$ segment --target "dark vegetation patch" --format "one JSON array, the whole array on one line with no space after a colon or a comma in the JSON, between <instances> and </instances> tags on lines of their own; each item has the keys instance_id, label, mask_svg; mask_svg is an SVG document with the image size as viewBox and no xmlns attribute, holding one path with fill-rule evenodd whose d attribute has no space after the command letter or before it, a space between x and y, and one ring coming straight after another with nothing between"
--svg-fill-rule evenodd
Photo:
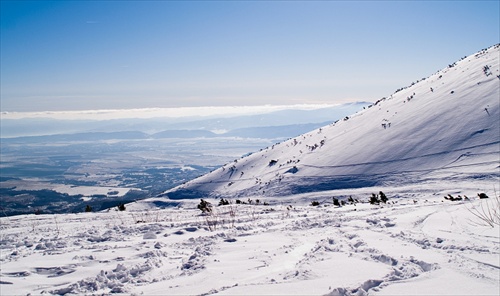
<instances>
[{"instance_id":1,"label":"dark vegetation patch","mask_svg":"<svg viewBox=\"0 0 500 296\"><path fill-rule=\"evenodd\" d=\"M72 213L98 211L116 207L120 204L126 204L147 197L147 193L142 191L130 190L128 193L121 197L114 196L108 197L105 195L93 195L91 201L86 201L82 200L83 195L71 195L46 189L42 190L15 190L15 188L0 188L0 215L5 216L28 214L53 214Z\"/></svg>"}]
</instances>

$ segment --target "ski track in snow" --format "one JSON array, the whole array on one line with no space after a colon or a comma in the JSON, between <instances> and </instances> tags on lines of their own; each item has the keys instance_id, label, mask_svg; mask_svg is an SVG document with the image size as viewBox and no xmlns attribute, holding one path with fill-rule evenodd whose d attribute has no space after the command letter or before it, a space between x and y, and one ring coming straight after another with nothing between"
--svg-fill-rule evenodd
<instances>
[{"instance_id":1,"label":"ski track in snow","mask_svg":"<svg viewBox=\"0 0 500 296\"><path fill-rule=\"evenodd\" d=\"M485 201L479 199L468 202L451 202L435 196L426 196L426 200L415 203L412 198L399 198L381 206L364 203L334 207L331 203L313 207L303 203L262 205L235 205L214 207L214 215L204 215L192 204L183 209L167 209L136 212L117 212L18 216L1 218L1 295L38 294L99 294L106 293L173 295L246 295L250 294L343 295L390 294L392 287L398 292L419 293L412 288L416 283L428 281L438 275L453 273L461 280L448 287L445 294L453 295L474 288L477 295L496 295L500 286L499 260L500 256L499 229L473 225L470 220L474 218L468 211L468 204L475 205Z\"/></svg>"}]
</instances>

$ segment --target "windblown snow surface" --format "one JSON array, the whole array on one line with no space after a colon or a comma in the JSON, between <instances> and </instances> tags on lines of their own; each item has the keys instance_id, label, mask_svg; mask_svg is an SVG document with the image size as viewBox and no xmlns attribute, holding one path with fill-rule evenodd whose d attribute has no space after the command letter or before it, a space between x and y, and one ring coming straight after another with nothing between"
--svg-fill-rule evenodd
<instances>
[{"instance_id":1,"label":"windblown snow surface","mask_svg":"<svg viewBox=\"0 0 500 296\"><path fill-rule=\"evenodd\" d=\"M126 211L52 215L27 215L0 218L0 295L75 294L185 295L500 295L500 228L498 224L487 225L495 217L485 217L486 211L500 210L499 188L500 142L499 104L500 98L499 45L465 58L431 76L397 92L347 119L262 150L167 192L162 196L126 205ZM213 203L212 213L203 215L196 207L201 197ZM371 204L367 202L370 196L383 191L389 199L387 203ZM333 196L344 202L351 198L357 202L334 207ZM217 207L219 197L229 198L233 204ZM485 192L490 198L480 200L476 194ZM450 201L448 196L459 197L463 200ZM235 204L237 198L247 204ZM310 206L316 200L320 206Z\"/></svg>"}]
</instances>

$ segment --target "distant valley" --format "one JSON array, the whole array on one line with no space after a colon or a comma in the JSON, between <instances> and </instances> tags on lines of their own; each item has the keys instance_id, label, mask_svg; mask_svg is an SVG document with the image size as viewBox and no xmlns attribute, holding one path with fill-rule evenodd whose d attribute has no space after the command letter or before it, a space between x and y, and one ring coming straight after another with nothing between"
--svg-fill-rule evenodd
<instances>
[{"instance_id":1,"label":"distant valley","mask_svg":"<svg viewBox=\"0 0 500 296\"><path fill-rule=\"evenodd\" d=\"M368 103L359 103L315 110L289 110L255 115L192 120L162 118L94 121L35 119L2 120L0 192L0 214L6 216L35 213L63 213L84 211L87 205L94 210L102 210L125 203L153 196L214 170L224 164L287 139L328 124L349 114L363 109ZM52 133L58 130L74 131L66 133ZM17 137L3 137L14 134L25 134Z\"/></svg>"}]
</instances>

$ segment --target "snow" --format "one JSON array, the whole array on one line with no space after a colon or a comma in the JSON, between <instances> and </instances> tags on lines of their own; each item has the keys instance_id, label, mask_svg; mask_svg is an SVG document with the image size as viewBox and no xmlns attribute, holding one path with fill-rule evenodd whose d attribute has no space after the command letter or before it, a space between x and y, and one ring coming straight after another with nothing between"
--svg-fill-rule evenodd
<instances>
[{"instance_id":1,"label":"snow","mask_svg":"<svg viewBox=\"0 0 500 296\"><path fill-rule=\"evenodd\" d=\"M212 172L168 191L163 195L172 199L187 198L194 196L278 196L342 188L356 188L369 186L420 182L429 179L447 179L464 180L489 178L498 184L500 140L499 107L500 97L499 46L497 45L464 59L377 102L371 107L349 117L314 131L266 148L261 151L228 164ZM490 73L483 70L487 65Z\"/></svg>"},{"instance_id":2,"label":"snow","mask_svg":"<svg viewBox=\"0 0 500 296\"><path fill-rule=\"evenodd\" d=\"M422 193L421 199L415 203L412 198L390 196L388 204L374 205L365 202L338 207L326 202L314 207L297 198L284 203L279 199L267 200L271 205L239 204L215 206L212 215L202 214L196 207L197 201L184 201L177 207L144 210L135 208L142 203L129 204L126 211L113 210L97 213L13 216L1 218L1 261L0 288L3 295L40 294L101 294L113 293L155 295L363 295L464 295L497 295L500 287L500 228L480 225L469 209L487 201L476 198L468 201L447 201L440 195ZM376 188L364 188L352 196L361 200ZM313 199L313 193L302 196ZM339 192L330 191L325 196Z\"/></svg>"},{"instance_id":3,"label":"snow","mask_svg":"<svg viewBox=\"0 0 500 296\"><path fill-rule=\"evenodd\" d=\"M181 169L183 171L188 170L192 171L197 169L194 168L189 166L182 166Z\"/></svg>"},{"instance_id":4,"label":"snow","mask_svg":"<svg viewBox=\"0 0 500 296\"><path fill-rule=\"evenodd\" d=\"M499 181L500 147L499 100L500 96L499 49L498 45L466 58L344 120L249 155L159 196L126 205L126 211L111 209L105 212L49 215L24 215L0 218L0 295L55 294L195 295L500 295L500 221L489 225L482 213L500 210ZM370 204L367 199L382 191L389 197L388 203ZM197 207L200 197L212 203L212 213L202 213ZM358 201L334 207L333 197L345 202L350 198ZM232 204L217 206L220 196L228 197ZM478 193L488 194L489 199L479 199ZM485 65L489 66L490 76L482 70ZM449 195L463 199L451 202ZM248 203L236 204L236 198ZM309 205L316 200L320 206Z\"/></svg>"}]
</instances>

